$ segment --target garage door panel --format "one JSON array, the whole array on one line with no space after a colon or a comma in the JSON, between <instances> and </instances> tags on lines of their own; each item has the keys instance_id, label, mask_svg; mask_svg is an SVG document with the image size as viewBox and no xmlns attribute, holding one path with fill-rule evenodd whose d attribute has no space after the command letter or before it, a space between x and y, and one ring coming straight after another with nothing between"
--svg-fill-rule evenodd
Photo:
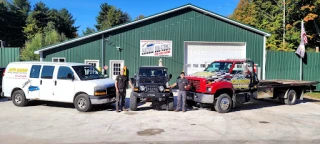
<instances>
[{"instance_id":1,"label":"garage door panel","mask_svg":"<svg viewBox=\"0 0 320 144\"><path fill-rule=\"evenodd\" d=\"M245 59L246 57L246 50L245 43L192 43L188 42L186 43L185 56L186 74L190 74L194 73L198 71L202 71L206 68L203 66L207 63L210 63L215 60L228 59ZM189 64L189 67L187 67L187 64Z\"/></svg>"}]
</instances>

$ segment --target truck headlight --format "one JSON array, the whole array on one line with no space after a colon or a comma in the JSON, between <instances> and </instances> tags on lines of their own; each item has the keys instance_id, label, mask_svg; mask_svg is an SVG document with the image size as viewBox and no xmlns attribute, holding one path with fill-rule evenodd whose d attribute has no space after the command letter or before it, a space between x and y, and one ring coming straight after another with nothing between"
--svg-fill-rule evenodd
<instances>
[{"instance_id":1,"label":"truck headlight","mask_svg":"<svg viewBox=\"0 0 320 144\"><path fill-rule=\"evenodd\" d=\"M145 91L145 86L139 86L140 91Z\"/></svg>"},{"instance_id":2,"label":"truck headlight","mask_svg":"<svg viewBox=\"0 0 320 144\"><path fill-rule=\"evenodd\" d=\"M159 86L159 89L161 92L164 91L164 87L163 86Z\"/></svg>"},{"instance_id":3,"label":"truck headlight","mask_svg":"<svg viewBox=\"0 0 320 144\"><path fill-rule=\"evenodd\" d=\"M207 88L207 92L211 92L212 89L209 87Z\"/></svg>"}]
</instances>

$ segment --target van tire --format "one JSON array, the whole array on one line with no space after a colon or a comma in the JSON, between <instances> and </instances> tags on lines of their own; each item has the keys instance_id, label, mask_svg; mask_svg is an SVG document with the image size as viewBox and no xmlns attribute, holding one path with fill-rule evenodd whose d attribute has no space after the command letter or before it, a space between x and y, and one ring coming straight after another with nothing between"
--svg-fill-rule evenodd
<instances>
[{"instance_id":1,"label":"van tire","mask_svg":"<svg viewBox=\"0 0 320 144\"><path fill-rule=\"evenodd\" d=\"M88 95L86 94L81 94L77 95L74 101L74 105L77 110L81 112L87 112L91 110L92 106L91 102Z\"/></svg>"},{"instance_id":2,"label":"van tire","mask_svg":"<svg viewBox=\"0 0 320 144\"><path fill-rule=\"evenodd\" d=\"M227 113L231 110L232 106L232 100L230 96L227 94L225 93L220 95L219 94L218 98L215 99L214 106L215 110L220 113Z\"/></svg>"},{"instance_id":3,"label":"van tire","mask_svg":"<svg viewBox=\"0 0 320 144\"><path fill-rule=\"evenodd\" d=\"M28 100L27 100L23 91L21 90L16 90L12 95L12 101L15 106L22 107L26 106L28 104Z\"/></svg>"},{"instance_id":4,"label":"van tire","mask_svg":"<svg viewBox=\"0 0 320 144\"><path fill-rule=\"evenodd\" d=\"M136 111L137 109L137 97L133 95L133 92L131 92L130 97L130 110L132 111Z\"/></svg>"},{"instance_id":5,"label":"van tire","mask_svg":"<svg viewBox=\"0 0 320 144\"><path fill-rule=\"evenodd\" d=\"M284 103L287 105L294 105L296 103L297 97L297 92L296 94L295 90L289 90L288 95L287 93L287 98L284 99Z\"/></svg>"}]
</instances>

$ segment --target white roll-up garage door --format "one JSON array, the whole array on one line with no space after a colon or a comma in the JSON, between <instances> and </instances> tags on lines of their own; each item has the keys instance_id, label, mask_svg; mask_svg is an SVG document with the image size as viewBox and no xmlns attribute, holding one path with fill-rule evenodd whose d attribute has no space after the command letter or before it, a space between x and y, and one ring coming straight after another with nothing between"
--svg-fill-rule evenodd
<instances>
[{"instance_id":1,"label":"white roll-up garage door","mask_svg":"<svg viewBox=\"0 0 320 144\"><path fill-rule=\"evenodd\" d=\"M205 68L207 64L209 64L215 60L236 59L245 59L246 57L246 44L242 42L237 43L231 42L220 42L185 42L185 50L184 54L185 58L184 63L185 61L185 65L184 69L187 76L188 75L199 71L203 71Z\"/></svg>"}]
</instances>

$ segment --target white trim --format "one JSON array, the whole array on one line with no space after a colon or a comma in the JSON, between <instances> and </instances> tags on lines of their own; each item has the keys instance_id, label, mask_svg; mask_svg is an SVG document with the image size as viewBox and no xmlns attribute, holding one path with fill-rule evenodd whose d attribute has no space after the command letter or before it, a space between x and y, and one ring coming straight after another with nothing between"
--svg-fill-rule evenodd
<instances>
[{"instance_id":1,"label":"white trim","mask_svg":"<svg viewBox=\"0 0 320 144\"><path fill-rule=\"evenodd\" d=\"M53 62L55 62L53 60L56 59L64 59L64 62L66 62L66 58L64 57L52 57L52 63ZM60 62L60 61L61 60L57 61Z\"/></svg>"},{"instance_id":2,"label":"white trim","mask_svg":"<svg viewBox=\"0 0 320 144\"><path fill-rule=\"evenodd\" d=\"M266 72L266 58L267 54L266 47L266 36L264 36L263 43L263 70L262 75L263 73L262 78L262 80L265 80Z\"/></svg>"},{"instance_id":3,"label":"white trim","mask_svg":"<svg viewBox=\"0 0 320 144\"><path fill-rule=\"evenodd\" d=\"M112 69L113 69L112 62L116 62L123 63L123 67L125 65L124 60L110 60L109 63L109 76L112 80L113 73L111 72L113 72Z\"/></svg>"},{"instance_id":4,"label":"white trim","mask_svg":"<svg viewBox=\"0 0 320 144\"><path fill-rule=\"evenodd\" d=\"M96 62L98 64L96 65L98 69L99 66L100 67L99 63L100 65L100 61L98 60L85 59L84 62L86 65L88 61L89 62L94 62L92 63Z\"/></svg>"},{"instance_id":5,"label":"white trim","mask_svg":"<svg viewBox=\"0 0 320 144\"><path fill-rule=\"evenodd\" d=\"M62 43L55 45L42 49L35 51L34 54L39 54L39 52L44 51L57 47L71 43L82 40L88 38L100 35L101 34L108 32L125 27L138 23L152 19L163 15L177 11L183 9L187 8L191 8L212 16L223 20L236 25L255 32L261 34L265 36L270 36L270 34L254 28L248 26L232 20L227 18L202 9L192 5L187 5L185 6L184 6L171 10L165 12L152 16L139 20L135 21L112 28L99 32L72 40Z\"/></svg>"}]
</instances>

